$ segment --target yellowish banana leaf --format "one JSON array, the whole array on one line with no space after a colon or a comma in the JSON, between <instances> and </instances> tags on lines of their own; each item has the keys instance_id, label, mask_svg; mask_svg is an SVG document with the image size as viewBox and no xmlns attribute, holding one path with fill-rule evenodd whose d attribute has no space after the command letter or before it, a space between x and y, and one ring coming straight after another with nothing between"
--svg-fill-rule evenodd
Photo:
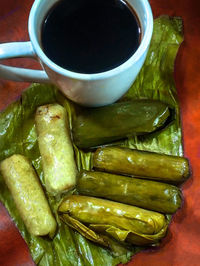
<instances>
[{"instance_id":1,"label":"yellowish banana leaf","mask_svg":"<svg viewBox=\"0 0 200 266\"><path fill-rule=\"evenodd\" d=\"M175 108L176 112L176 120L164 130L142 137L134 137L118 143L122 146L182 156L183 152L181 138L181 127L179 115L179 108L177 98L177 94L173 78L174 61L179 47L183 40L182 27L182 20L179 18L170 18L167 16L158 17L154 22L154 32L149 52L145 63L137 79L129 91L121 101L128 101L132 99L152 99L159 100ZM63 223L57 218L59 226L57 234L52 241L42 237L35 237L28 233L20 216L15 206L12 198L3 180L2 176L0 176L0 199L4 204L28 245L32 256L36 264L41 266L54 265L104 266L105 265L110 266L128 262L131 256L141 249L135 245L132 250L124 248L124 252L115 257L109 250L95 244L85 238ZM27 157L31 160L43 185L44 185L44 177L41 162L41 158L38 147L34 118L37 107L46 104L57 102L65 107L69 114L71 126L71 117L74 111L81 108L66 100L57 90L53 85L47 85L34 84L22 94L21 99L12 104L0 114L0 161L16 153L21 154ZM92 153L79 150L74 146L76 154L76 162L79 169L92 170ZM50 196L46 193L52 211L57 216L56 209L61 200Z\"/></svg>"},{"instance_id":2,"label":"yellowish banana leaf","mask_svg":"<svg viewBox=\"0 0 200 266\"><path fill-rule=\"evenodd\" d=\"M160 239L164 237L166 233L168 222L164 215L156 212L143 209L137 207L98 198L77 195L73 195L63 200L59 208L60 214L63 220L67 222L73 228L77 227L80 233L82 228L80 223L87 224L90 230L89 236L92 241L101 243L99 236L95 234L95 232L109 236L120 242L129 242L129 243L141 246L146 245L150 245L158 243ZM82 235L85 235L85 229ZM92 235L94 239L91 239Z\"/></svg>"}]
</instances>

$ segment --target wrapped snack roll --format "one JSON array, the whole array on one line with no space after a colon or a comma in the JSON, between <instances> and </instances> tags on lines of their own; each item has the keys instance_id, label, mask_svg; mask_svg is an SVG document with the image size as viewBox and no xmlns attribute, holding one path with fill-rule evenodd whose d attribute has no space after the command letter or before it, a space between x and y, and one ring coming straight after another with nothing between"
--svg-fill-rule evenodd
<instances>
[{"instance_id":1,"label":"wrapped snack roll","mask_svg":"<svg viewBox=\"0 0 200 266\"><path fill-rule=\"evenodd\" d=\"M38 236L48 235L52 238L54 234L56 229L56 222L52 214L46 198L41 185L37 176L31 164L26 157L16 154L1 162L0 166L0 170L7 185L11 193L17 208L19 212L21 217L25 224L28 231L32 234Z\"/></svg>"},{"instance_id":2,"label":"wrapped snack roll","mask_svg":"<svg viewBox=\"0 0 200 266\"><path fill-rule=\"evenodd\" d=\"M187 159L183 157L160 154L154 152L150 152L130 149L114 146L112 147L105 147L97 149L94 155L94 161L93 163L95 168L103 171L120 174L135 176L139 178L149 179L153 179L159 181L174 183L176 184L184 182L190 175L189 163Z\"/></svg>"},{"instance_id":3,"label":"wrapped snack roll","mask_svg":"<svg viewBox=\"0 0 200 266\"><path fill-rule=\"evenodd\" d=\"M61 219L74 229L75 227L77 231L81 232L82 225L86 226L94 232L111 237L120 242L125 243L129 243L139 245L150 245L158 243L160 239L164 237L166 233L168 222L163 214L120 203L98 198L77 195L73 195L64 199L58 210L60 213Z\"/></svg>"},{"instance_id":4,"label":"wrapped snack roll","mask_svg":"<svg viewBox=\"0 0 200 266\"><path fill-rule=\"evenodd\" d=\"M171 115L169 106L159 101L153 100L133 100L129 102L125 102L115 103L107 106L95 108L87 108L83 109L74 117L72 130L74 143L80 148L86 148L95 147L132 136L137 135L142 135L150 133L161 128L166 124L168 124L167 121Z\"/></svg>"},{"instance_id":5,"label":"wrapped snack roll","mask_svg":"<svg viewBox=\"0 0 200 266\"><path fill-rule=\"evenodd\" d=\"M77 171L75 162L74 157L73 147L71 141L68 122L66 110L62 106L58 104L48 104L37 108L35 119L36 123L36 127L38 138L39 148L42 160L46 190L52 195L56 195L68 190L74 187L76 182L76 175Z\"/></svg>"},{"instance_id":6,"label":"wrapped snack roll","mask_svg":"<svg viewBox=\"0 0 200 266\"><path fill-rule=\"evenodd\" d=\"M77 185L77 189L81 194L90 196L101 197L112 200L128 204L133 205L147 209L169 214L175 213L177 209L180 208L182 200L181 193L180 189L175 186L168 184L149 180L145 180L118 175L103 172L91 171L83 171L79 173Z\"/></svg>"}]
</instances>

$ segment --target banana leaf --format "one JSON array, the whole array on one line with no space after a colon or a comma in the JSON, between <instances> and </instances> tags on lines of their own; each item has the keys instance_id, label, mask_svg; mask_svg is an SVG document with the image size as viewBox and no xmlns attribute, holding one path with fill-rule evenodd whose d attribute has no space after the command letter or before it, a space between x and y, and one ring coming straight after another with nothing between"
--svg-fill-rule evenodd
<instances>
[{"instance_id":1,"label":"banana leaf","mask_svg":"<svg viewBox=\"0 0 200 266\"><path fill-rule=\"evenodd\" d=\"M130 177L107 173L105 172L92 171L88 171L82 170L78 175L77 185L76 188L80 194L90 196L99 197L136 206L147 209L167 214L171 214L176 213L177 209L181 207L182 200L181 193L180 189L175 186L161 182L151 181L153 180L139 179L134 177Z\"/></svg>"},{"instance_id":2,"label":"banana leaf","mask_svg":"<svg viewBox=\"0 0 200 266\"><path fill-rule=\"evenodd\" d=\"M132 176L136 176L140 178L150 179L158 181L167 182L175 184L179 184L184 182L189 177L190 173L188 159L183 157L156 153L154 152L137 150L125 148L114 146L110 147L102 147L96 150L93 157L93 162L94 168L112 173Z\"/></svg>"},{"instance_id":3,"label":"banana leaf","mask_svg":"<svg viewBox=\"0 0 200 266\"><path fill-rule=\"evenodd\" d=\"M142 246L143 245L150 245L158 243L160 239L164 237L166 233L168 223L168 219L162 214L152 211L108 200L86 196L72 195L65 198L59 207L59 212L63 220L69 225L73 227L76 225L79 229L81 226L78 222L89 225L88 226L93 232L102 233L114 238L117 241L124 243L128 242ZM101 241L97 241L97 237L95 236L96 243Z\"/></svg>"},{"instance_id":4,"label":"banana leaf","mask_svg":"<svg viewBox=\"0 0 200 266\"><path fill-rule=\"evenodd\" d=\"M169 106L159 101L145 99L137 100L139 99L125 102L116 103L106 106L94 108L88 108L85 110L81 110L81 114L74 114L74 118L72 124L73 141L77 147L82 149L95 147L110 143L118 140L125 139L127 136L142 135L148 134L164 127L173 119L173 110L170 110Z\"/></svg>"},{"instance_id":5,"label":"banana leaf","mask_svg":"<svg viewBox=\"0 0 200 266\"><path fill-rule=\"evenodd\" d=\"M154 20L154 32L149 52L145 63L135 82L128 92L120 101L128 101L134 99L151 99L160 100L174 107L176 111L176 120L170 125L165 130L141 137L134 137L118 143L120 145L126 147L152 151L162 153L182 156L183 154L179 106L178 105L177 94L173 78L174 61L179 47L183 40L182 27L182 20L179 18L171 18L167 16L162 16ZM97 245L88 240L78 233L62 223L59 219L56 211L61 199L46 195L52 210L56 216L59 227L57 234L52 241L46 238L32 236L27 231L18 212L15 207L13 200L3 180L2 176L0 176L0 199L7 209L22 235L29 247L32 257L36 264L48 266L49 265L79 265L106 266L116 265L121 262L125 263L129 261L132 255L141 250L139 247L135 246L130 250L125 248L122 254L115 256L108 250ZM21 154L26 156L31 160L33 165L37 172L43 186L44 186L44 177L41 162L41 157L39 152L35 127L34 116L37 107L44 104L57 102L65 107L69 115L71 127L71 117L77 109L81 110L81 108L67 100L53 85L46 85L34 84L23 93L21 99L12 104L0 114L0 161L15 153ZM77 166L79 170L83 169L88 170L92 170L92 152L82 152L74 145Z\"/></svg>"}]
</instances>

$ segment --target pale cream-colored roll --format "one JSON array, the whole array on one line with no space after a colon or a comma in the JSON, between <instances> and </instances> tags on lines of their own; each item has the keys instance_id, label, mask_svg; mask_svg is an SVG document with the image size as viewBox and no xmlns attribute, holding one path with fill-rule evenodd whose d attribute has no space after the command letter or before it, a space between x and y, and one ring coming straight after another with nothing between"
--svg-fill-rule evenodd
<instances>
[{"instance_id":1,"label":"pale cream-colored roll","mask_svg":"<svg viewBox=\"0 0 200 266\"><path fill-rule=\"evenodd\" d=\"M0 170L7 185L11 193L17 208L19 212L21 217L25 224L28 231L32 234L38 236L48 235L52 238L54 234L56 229L56 222L52 214L43 190L39 180L31 164L27 158L19 154L15 154L1 162L0 166Z\"/></svg>"},{"instance_id":2,"label":"pale cream-colored roll","mask_svg":"<svg viewBox=\"0 0 200 266\"><path fill-rule=\"evenodd\" d=\"M45 185L48 192L54 196L70 189L75 186L76 180L76 175L77 171L75 162L74 157L74 153L70 135L68 122L66 110L62 106L58 104L48 104L37 108L35 119L36 123L36 127L38 138L39 147L42 160L42 164L44 173Z\"/></svg>"}]
</instances>

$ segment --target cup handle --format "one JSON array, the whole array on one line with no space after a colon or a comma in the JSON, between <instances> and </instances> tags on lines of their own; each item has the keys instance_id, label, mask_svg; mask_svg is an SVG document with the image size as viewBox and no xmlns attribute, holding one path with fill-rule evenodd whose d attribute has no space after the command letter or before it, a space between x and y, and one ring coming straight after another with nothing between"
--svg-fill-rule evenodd
<instances>
[{"instance_id":1,"label":"cup handle","mask_svg":"<svg viewBox=\"0 0 200 266\"><path fill-rule=\"evenodd\" d=\"M0 64L0 78L8 80L23 82L32 82L51 83L50 80L45 71L39 70L26 69L24 68L11 67ZM27 42L14 42L10 43L0 44L0 60L4 59L13 58L26 57L36 59L36 55L32 46L31 42Z\"/></svg>"}]
</instances>

